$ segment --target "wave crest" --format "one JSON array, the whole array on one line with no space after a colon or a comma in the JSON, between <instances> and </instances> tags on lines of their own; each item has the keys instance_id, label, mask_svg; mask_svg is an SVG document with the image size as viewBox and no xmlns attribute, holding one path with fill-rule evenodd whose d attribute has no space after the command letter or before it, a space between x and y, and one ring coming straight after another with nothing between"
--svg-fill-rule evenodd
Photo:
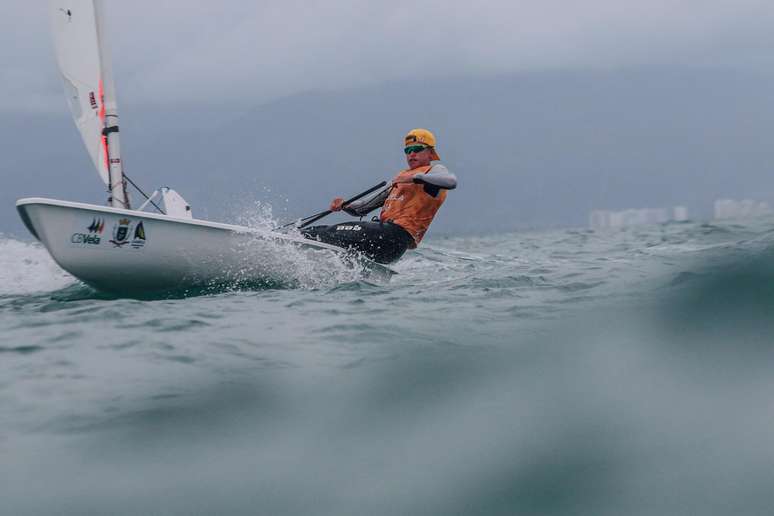
<instances>
[{"instance_id":1,"label":"wave crest","mask_svg":"<svg viewBox=\"0 0 774 516\"><path fill-rule=\"evenodd\" d=\"M60 289L76 281L73 277L61 269L52 259L47 252L40 244L21 241L0 234L0 295L15 295L49 291Z\"/></svg>"}]
</instances>

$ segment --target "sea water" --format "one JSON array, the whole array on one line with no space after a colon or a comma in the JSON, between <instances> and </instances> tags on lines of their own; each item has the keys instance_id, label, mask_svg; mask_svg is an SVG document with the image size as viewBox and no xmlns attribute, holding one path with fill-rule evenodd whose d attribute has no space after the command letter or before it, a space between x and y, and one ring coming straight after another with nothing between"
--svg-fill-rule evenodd
<instances>
[{"instance_id":1,"label":"sea water","mask_svg":"<svg viewBox=\"0 0 774 516\"><path fill-rule=\"evenodd\" d=\"M309 269L292 287L225 291L139 300L96 293L59 269L39 244L0 236L0 514L300 514L333 515L428 514L576 515L771 514L774 500L774 218L744 222L672 224L603 231L572 229L431 238L394 266L399 274L386 284Z\"/></svg>"}]
</instances>

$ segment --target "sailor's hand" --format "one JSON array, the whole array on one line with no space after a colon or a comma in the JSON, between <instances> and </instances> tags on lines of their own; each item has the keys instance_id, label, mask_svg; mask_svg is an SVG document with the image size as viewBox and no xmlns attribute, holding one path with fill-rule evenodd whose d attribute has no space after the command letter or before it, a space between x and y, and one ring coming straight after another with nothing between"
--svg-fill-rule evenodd
<instances>
[{"instance_id":1,"label":"sailor's hand","mask_svg":"<svg viewBox=\"0 0 774 516\"><path fill-rule=\"evenodd\" d=\"M329 209L332 211L336 212L342 210L343 198L339 197L335 197L331 202Z\"/></svg>"}]
</instances>

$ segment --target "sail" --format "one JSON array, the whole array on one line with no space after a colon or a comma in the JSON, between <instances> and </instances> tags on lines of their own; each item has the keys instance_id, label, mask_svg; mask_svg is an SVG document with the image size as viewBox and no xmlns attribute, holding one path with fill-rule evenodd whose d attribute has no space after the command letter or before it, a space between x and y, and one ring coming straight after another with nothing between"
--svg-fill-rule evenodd
<instances>
[{"instance_id":1,"label":"sail","mask_svg":"<svg viewBox=\"0 0 774 516\"><path fill-rule=\"evenodd\" d=\"M80 132L86 147L99 174L105 184L109 185L109 172L106 150L103 139L104 122L102 117L104 113L102 75L96 16L93 0L51 0L50 4L57 61L61 72L68 101L75 123Z\"/></svg>"},{"instance_id":2,"label":"sail","mask_svg":"<svg viewBox=\"0 0 774 516\"><path fill-rule=\"evenodd\" d=\"M61 72L68 101L75 123L98 173L111 192L111 204L120 207L129 207L123 176L118 137L117 113L109 51L107 49L107 34L104 29L102 0L50 0L50 7L57 60Z\"/></svg>"}]
</instances>

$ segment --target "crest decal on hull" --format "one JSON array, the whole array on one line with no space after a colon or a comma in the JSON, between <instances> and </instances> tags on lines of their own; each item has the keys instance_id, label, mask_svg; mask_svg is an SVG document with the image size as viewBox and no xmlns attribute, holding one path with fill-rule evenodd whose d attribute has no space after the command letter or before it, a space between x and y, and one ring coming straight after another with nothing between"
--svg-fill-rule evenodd
<instances>
[{"instance_id":1,"label":"crest decal on hull","mask_svg":"<svg viewBox=\"0 0 774 516\"><path fill-rule=\"evenodd\" d=\"M140 249L145 246L147 239L143 221L136 222L126 218L121 218L114 226L112 234L113 237L110 241L115 248L122 248L127 245L132 248L136 249Z\"/></svg>"},{"instance_id":2,"label":"crest decal on hull","mask_svg":"<svg viewBox=\"0 0 774 516\"><path fill-rule=\"evenodd\" d=\"M113 238L109 241L116 247L121 247L128 243L129 243L128 236L130 231L131 221L125 218L124 219L120 219L113 229Z\"/></svg>"}]
</instances>

